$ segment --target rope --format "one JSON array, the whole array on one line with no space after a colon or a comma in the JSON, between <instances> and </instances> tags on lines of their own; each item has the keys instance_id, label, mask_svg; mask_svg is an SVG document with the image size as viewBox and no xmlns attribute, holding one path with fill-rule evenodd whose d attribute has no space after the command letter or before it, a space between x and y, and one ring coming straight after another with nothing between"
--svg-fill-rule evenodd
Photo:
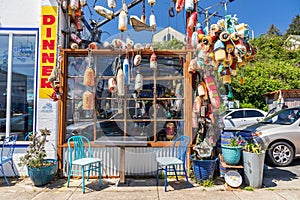
<instances>
[{"instance_id":1,"label":"rope","mask_svg":"<svg viewBox=\"0 0 300 200\"><path fill-rule=\"evenodd\" d=\"M142 15L145 16L145 0L143 0L142 3Z\"/></svg>"}]
</instances>

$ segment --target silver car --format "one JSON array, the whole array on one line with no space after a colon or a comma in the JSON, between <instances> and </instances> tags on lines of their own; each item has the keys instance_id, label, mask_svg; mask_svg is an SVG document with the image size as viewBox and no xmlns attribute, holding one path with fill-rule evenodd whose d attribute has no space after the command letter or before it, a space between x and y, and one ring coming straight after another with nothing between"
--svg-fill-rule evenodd
<instances>
[{"instance_id":1,"label":"silver car","mask_svg":"<svg viewBox=\"0 0 300 200\"><path fill-rule=\"evenodd\" d=\"M300 157L300 107L294 107L281 110L266 118L262 121L256 124L247 127L242 129L239 133L241 135L251 135L254 140L255 141L262 145L263 148L266 149L266 164L274 166L287 166L292 163L295 157Z\"/></svg>"}]
</instances>

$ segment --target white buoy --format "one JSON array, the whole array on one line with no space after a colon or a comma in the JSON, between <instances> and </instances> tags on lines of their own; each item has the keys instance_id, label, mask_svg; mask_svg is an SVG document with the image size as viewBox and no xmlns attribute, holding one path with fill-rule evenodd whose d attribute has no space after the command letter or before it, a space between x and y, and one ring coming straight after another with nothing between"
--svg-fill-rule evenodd
<instances>
[{"instance_id":1,"label":"white buoy","mask_svg":"<svg viewBox=\"0 0 300 200\"><path fill-rule=\"evenodd\" d=\"M152 13L149 18L150 26L151 27L154 29L156 29L156 18L154 14Z\"/></svg>"},{"instance_id":2,"label":"white buoy","mask_svg":"<svg viewBox=\"0 0 300 200\"><path fill-rule=\"evenodd\" d=\"M127 25L128 21L126 12L123 10L120 12L119 19L118 29L123 32L127 30Z\"/></svg>"},{"instance_id":3,"label":"white buoy","mask_svg":"<svg viewBox=\"0 0 300 200\"><path fill-rule=\"evenodd\" d=\"M116 6L116 0L108 0L108 7L112 9L114 9Z\"/></svg>"},{"instance_id":4,"label":"white buoy","mask_svg":"<svg viewBox=\"0 0 300 200\"><path fill-rule=\"evenodd\" d=\"M194 0L185 0L185 10L188 12L190 12L194 10Z\"/></svg>"}]
</instances>

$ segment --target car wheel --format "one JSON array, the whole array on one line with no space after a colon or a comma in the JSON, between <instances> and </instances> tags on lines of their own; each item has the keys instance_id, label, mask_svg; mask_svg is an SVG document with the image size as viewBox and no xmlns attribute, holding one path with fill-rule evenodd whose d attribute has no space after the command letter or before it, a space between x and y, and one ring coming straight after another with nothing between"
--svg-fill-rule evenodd
<instances>
[{"instance_id":1,"label":"car wheel","mask_svg":"<svg viewBox=\"0 0 300 200\"><path fill-rule=\"evenodd\" d=\"M272 144L268 151L267 150L266 159L267 163L271 164L272 165L281 167L286 166L287 166L292 163L292 162L294 158L294 149L286 142L277 142L273 144Z\"/></svg>"}]
</instances>

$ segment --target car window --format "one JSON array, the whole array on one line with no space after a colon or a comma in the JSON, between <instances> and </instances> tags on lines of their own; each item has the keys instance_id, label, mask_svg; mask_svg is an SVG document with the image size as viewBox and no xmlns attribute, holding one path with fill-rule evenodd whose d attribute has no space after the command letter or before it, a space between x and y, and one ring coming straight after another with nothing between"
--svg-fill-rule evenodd
<instances>
[{"instance_id":1,"label":"car window","mask_svg":"<svg viewBox=\"0 0 300 200\"><path fill-rule=\"evenodd\" d=\"M232 118L232 119L239 118L243 118L243 111L236 111L232 112L229 116L233 117Z\"/></svg>"},{"instance_id":2,"label":"car window","mask_svg":"<svg viewBox=\"0 0 300 200\"><path fill-rule=\"evenodd\" d=\"M254 110L246 110L246 116L244 117L264 117L264 116L261 112Z\"/></svg>"},{"instance_id":3,"label":"car window","mask_svg":"<svg viewBox=\"0 0 300 200\"><path fill-rule=\"evenodd\" d=\"M298 108L290 108L292 109L287 109L281 110L263 120L263 123L270 123L275 124L288 125L292 124L299 119L300 115L300 109Z\"/></svg>"}]
</instances>

